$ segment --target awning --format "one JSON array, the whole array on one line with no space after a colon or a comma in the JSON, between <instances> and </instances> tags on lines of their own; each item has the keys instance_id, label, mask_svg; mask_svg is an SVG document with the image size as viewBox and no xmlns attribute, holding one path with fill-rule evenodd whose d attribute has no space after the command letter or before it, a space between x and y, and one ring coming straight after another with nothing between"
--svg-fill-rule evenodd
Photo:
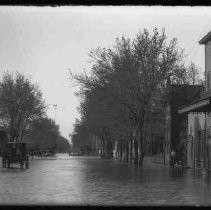
<instances>
[{"instance_id":1,"label":"awning","mask_svg":"<svg viewBox=\"0 0 211 210\"><path fill-rule=\"evenodd\" d=\"M200 100L193 102L190 104L186 106L182 107L178 109L178 113L181 114L192 112L195 113L202 113L211 112L210 101L210 99L202 99L204 100Z\"/></svg>"}]
</instances>

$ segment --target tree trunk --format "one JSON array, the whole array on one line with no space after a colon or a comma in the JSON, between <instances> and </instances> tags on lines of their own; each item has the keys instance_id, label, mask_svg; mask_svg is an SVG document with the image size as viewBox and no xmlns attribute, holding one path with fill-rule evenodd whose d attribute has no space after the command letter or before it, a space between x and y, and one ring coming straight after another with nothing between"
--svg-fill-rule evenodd
<instances>
[{"instance_id":1,"label":"tree trunk","mask_svg":"<svg viewBox=\"0 0 211 210\"><path fill-rule=\"evenodd\" d=\"M110 155L112 159L114 156L113 152L114 148L114 142L112 141L110 141Z\"/></svg>"},{"instance_id":2,"label":"tree trunk","mask_svg":"<svg viewBox=\"0 0 211 210\"><path fill-rule=\"evenodd\" d=\"M119 160L120 153L119 148L119 141L118 139L116 144L115 142L115 147L116 159Z\"/></svg>"},{"instance_id":3,"label":"tree trunk","mask_svg":"<svg viewBox=\"0 0 211 210\"><path fill-rule=\"evenodd\" d=\"M124 162L127 162L127 143L125 138L124 141Z\"/></svg>"},{"instance_id":4,"label":"tree trunk","mask_svg":"<svg viewBox=\"0 0 211 210\"><path fill-rule=\"evenodd\" d=\"M129 143L130 142L126 141L126 161L128 164L129 160Z\"/></svg>"},{"instance_id":5,"label":"tree trunk","mask_svg":"<svg viewBox=\"0 0 211 210\"><path fill-rule=\"evenodd\" d=\"M140 143L139 141L140 145L139 143L140 147L139 161L139 164L142 168L143 164L144 153L143 144L143 137L141 134L140 139Z\"/></svg>"},{"instance_id":6,"label":"tree trunk","mask_svg":"<svg viewBox=\"0 0 211 210\"><path fill-rule=\"evenodd\" d=\"M104 159L106 155L105 146L105 139L103 137L103 150L102 148L103 153L103 157Z\"/></svg>"},{"instance_id":7,"label":"tree trunk","mask_svg":"<svg viewBox=\"0 0 211 210\"><path fill-rule=\"evenodd\" d=\"M103 139L101 139L101 143L100 148L101 146L100 152L100 156L102 159L103 155Z\"/></svg>"},{"instance_id":8,"label":"tree trunk","mask_svg":"<svg viewBox=\"0 0 211 210\"><path fill-rule=\"evenodd\" d=\"M126 154L125 155L126 151L125 144L125 139L123 139L123 162L125 162L125 158Z\"/></svg>"},{"instance_id":9,"label":"tree trunk","mask_svg":"<svg viewBox=\"0 0 211 210\"><path fill-rule=\"evenodd\" d=\"M111 157L111 140L109 139L107 139L107 159L110 159Z\"/></svg>"},{"instance_id":10,"label":"tree trunk","mask_svg":"<svg viewBox=\"0 0 211 210\"><path fill-rule=\"evenodd\" d=\"M137 137L135 137L134 142L134 165L138 165L138 144Z\"/></svg>"},{"instance_id":11,"label":"tree trunk","mask_svg":"<svg viewBox=\"0 0 211 210\"><path fill-rule=\"evenodd\" d=\"M120 141L120 159L122 162L123 151L122 138Z\"/></svg>"},{"instance_id":12,"label":"tree trunk","mask_svg":"<svg viewBox=\"0 0 211 210\"><path fill-rule=\"evenodd\" d=\"M118 159L120 162L121 158L121 140L118 140Z\"/></svg>"},{"instance_id":13,"label":"tree trunk","mask_svg":"<svg viewBox=\"0 0 211 210\"><path fill-rule=\"evenodd\" d=\"M110 159L110 141L111 140L107 139L107 159Z\"/></svg>"},{"instance_id":14,"label":"tree trunk","mask_svg":"<svg viewBox=\"0 0 211 210\"><path fill-rule=\"evenodd\" d=\"M11 119L10 128L10 141L14 141L15 137L14 126L14 121L15 120Z\"/></svg>"},{"instance_id":15,"label":"tree trunk","mask_svg":"<svg viewBox=\"0 0 211 210\"><path fill-rule=\"evenodd\" d=\"M21 132L21 140L20 141L22 142L24 134L24 129L22 129Z\"/></svg>"},{"instance_id":16,"label":"tree trunk","mask_svg":"<svg viewBox=\"0 0 211 210\"><path fill-rule=\"evenodd\" d=\"M144 152L144 141L143 143L144 139L143 127L144 127L143 123L140 123L139 128L139 143L140 149L139 160L139 164L142 168L143 164Z\"/></svg>"},{"instance_id":17,"label":"tree trunk","mask_svg":"<svg viewBox=\"0 0 211 210\"><path fill-rule=\"evenodd\" d=\"M130 164L132 164L133 152L132 154L133 148L133 139L131 137L130 142Z\"/></svg>"}]
</instances>

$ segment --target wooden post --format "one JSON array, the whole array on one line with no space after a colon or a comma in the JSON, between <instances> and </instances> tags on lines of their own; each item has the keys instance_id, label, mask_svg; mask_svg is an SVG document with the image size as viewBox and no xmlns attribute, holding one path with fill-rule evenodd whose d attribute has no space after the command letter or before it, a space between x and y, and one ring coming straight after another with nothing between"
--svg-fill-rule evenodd
<instances>
[{"instance_id":1,"label":"wooden post","mask_svg":"<svg viewBox=\"0 0 211 210\"><path fill-rule=\"evenodd\" d=\"M2 162L3 168L6 168L6 161L4 156L3 155Z\"/></svg>"},{"instance_id":2,"label":"wooden post","mask_svg":"<svg viewBox=\"0 0 211 210\"><path fill-rule=\"evenodd\" d=\"M25 164L25 168L28 169L29 167L29 161L26 161Z\"/></svg>"},{"instance_id":3,"label":"wooden post","mask_svg":"<svg viewBox=\"0 0 211 210\"><path fill-rule=\"evenodd\" d=\"M27 154L25 162L25 168L28 169L29 167L29 156Z\"/></svg>"},{"instance_id":4,"label":"wooden post","mask_svg":"<svg viewBox=\"0 0 211 210\"><path fill-rule=\"evenodd\" d=\"M20 167L22 170L24 163L21 159L20 163Z\"/></svg>"}]
</instances>

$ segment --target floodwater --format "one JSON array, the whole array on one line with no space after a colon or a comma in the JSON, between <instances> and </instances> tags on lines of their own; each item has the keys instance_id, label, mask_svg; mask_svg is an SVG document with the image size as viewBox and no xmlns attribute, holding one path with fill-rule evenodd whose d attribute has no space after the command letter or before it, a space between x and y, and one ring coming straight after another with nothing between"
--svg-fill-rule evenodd
<instances>
[{"instance_id":1,"label":"floodwater","mask_svg":"<svg viewBox=\"0 0 211 210\"><path fill-rule=\"evenodd\" d=\"M199 205L207 206L211 204L211 184L209 181L209 177L205 174L196 173L191 169L182 170L179 168L172 169L161 164L152 163L144 161L144 169L130 165L111 160L103 160L96 157L84 157L68 156L68 154L59 154L53 159L37 159L30 160L30 169L18 169L20 168L7 169L0 167L0 205L12 204L31 205L95 205L145 205Z\"/></svg>"}]
</instances>

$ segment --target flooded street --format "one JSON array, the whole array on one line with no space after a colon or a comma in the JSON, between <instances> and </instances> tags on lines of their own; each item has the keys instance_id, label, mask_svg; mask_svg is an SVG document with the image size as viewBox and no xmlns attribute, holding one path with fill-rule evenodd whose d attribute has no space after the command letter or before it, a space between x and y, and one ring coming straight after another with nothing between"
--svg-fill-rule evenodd
<instances>
[{"instance_id":1,"label":"flooded street","mask_svg":"<svg viewBox=\"0 0 211 210\"><path fill-rule=\"evenodd\" d=\"M70 157L66 154L61 154L52 159L37 159L30 160L30 169L7 169L0 167L0 204L46 204L55 205L53 204L74 205L78 204L83 205L125 205L211 205L211 185L208 181L206 175L196 176L191 169L187 169L182 172L180 168L175 169L171 169L160 164L149 163L145 162L144 169L110 160L102 160L95 157L80 157L72 156Z\"/></svg>"}]
</instances>

